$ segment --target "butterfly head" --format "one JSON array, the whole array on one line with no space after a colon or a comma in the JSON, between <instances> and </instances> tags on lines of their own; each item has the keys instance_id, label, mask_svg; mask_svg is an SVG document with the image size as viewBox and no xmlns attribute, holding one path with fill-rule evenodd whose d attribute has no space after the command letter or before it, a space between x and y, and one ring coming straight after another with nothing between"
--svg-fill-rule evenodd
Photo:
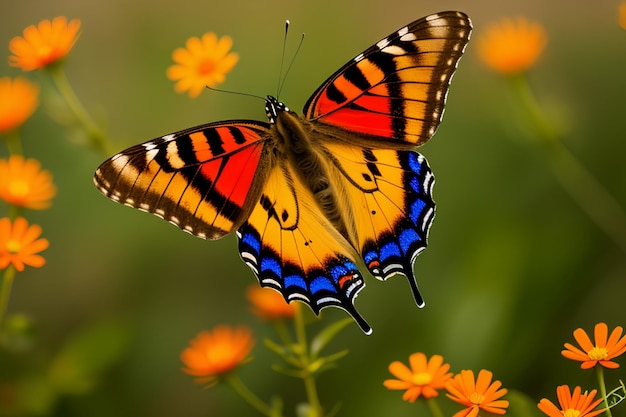
<instances>
[{"instance_id":1,"label":"butterfly head","mask_svg":"<svg viewBox=\"0 0 626 417\"><path fill-rule=\"evenodd\" d=\"M273 124L275 123L279 113L286 111L289 111L289 109L284 103L280 101L276 98L268 95L266 99L266 106L265 104L266 115L270 123Z\"/></svg>"}]
</instances>

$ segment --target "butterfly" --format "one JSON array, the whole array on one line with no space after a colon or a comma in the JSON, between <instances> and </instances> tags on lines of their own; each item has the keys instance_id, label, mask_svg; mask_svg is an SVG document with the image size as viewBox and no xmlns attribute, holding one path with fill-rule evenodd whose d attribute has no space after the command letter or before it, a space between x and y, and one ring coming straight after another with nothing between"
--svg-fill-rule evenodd
<instances>
[{"instance_id":1,"label":"butterfly","mask_svg":"<svg viewBox=\"0 0 626 417\"><path fill-rule=\"evenodd\" d=\"M432 195L434 178L425 158L414 150L433 136L441 120L451 78L469 40L472 26L469 18L461 12L451 11L429 15L405 26L363 51L328 78L307 101L301 117L273 96L267 96L265 109L268 121L236 120L211 123L172 133L126 149L103 163L95 172L94 181L99 191L112 200L156 215L187 232L204 239L218 239L236 231L240 256L256 275L261 286L275 288L289 302L297 300L307 303L317 315L323 307L337 306L348 312L367 335L373 330L353 305L356 296L365 287L364 270L381 281L398 274L406 276L418 307L424 305L412 268L416 257L427 245L427 236L436 211Z\"/></svg>"}]
</instances>

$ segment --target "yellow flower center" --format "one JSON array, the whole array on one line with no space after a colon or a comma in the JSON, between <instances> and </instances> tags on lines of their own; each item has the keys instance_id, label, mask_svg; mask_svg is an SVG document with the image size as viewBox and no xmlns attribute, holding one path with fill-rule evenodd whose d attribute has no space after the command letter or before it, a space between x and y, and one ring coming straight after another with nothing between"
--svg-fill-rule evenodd
<instances>
[{"instance_id":1,"label":"yellow flower center","mask_svg":"<svg viewBox=\"0 0 626 417\"><path fill-rule=\"evenodd\" d=\"M42 58L46 59L50 56L53 50L53 48L49 45L40 45L37 49L37 55Z\"/></svg>"},{"instance_id":2,"label":"yellow flower center","mask_svg":"<svg viewBox=\"0 0 626 417\"><path fill-rule=\"evenodd\" d=\"M603 347L601 348L596 346L588 352L588 355L591 360L602 360L607 358L608 354L608 353L607 349Z\"/></svg>"},{"instance_id":3,"label":"yellow flower center","mask_svg":"<svg viewBox=\"0 0 626 417\"><path fill-rule=\"evenodd\" d=\"M14 254L15 254L19 253L22 248L22 246L19 241L14 239L11 239L6 242L5 247L9 253Z\"/></svg>"},{"instance_id":4,"label":"yellow flower center","mask_svg":"<svg viewBox=\"0 0 626 417\"><path fill-rule=\"evenodd\" d=\"M432 380L432 376L428 373L424 372L422 373L413 374L412 381L415 385L421 386L429 384Z\"/></svg>"},{"instance_id":5,"label":"yellow flower center","mask_svg":"<svg viewBox=\"0 0 626 417\"><path fill-rule=\"evenodd\" d=\"M474 394L473 392L469 398L469 399L473 404L478 405L482 404L485 398L484 397L482 394L474 392Z\"/></svg>"},{"instance_id":6,"label":"yellow flower center","mask_svg":"<svg viewBox=\"0 0 626 417\"><path fill-rule=\"evenodd\" d=\"M580 411L575 409L571 409L571 408L564 411L563 412L563 416L566 417L577 417L580 415Z\"/></svg>"},{"instance_id":7,"label":"yellow flower center","mask_svg":"<svg viewBox=\"0 0 626 417\"><path fill-rule=\"evenodd\" d=\"M16 180L10 183L8 189L9 187L9 193L13 196L17 198L22 198L28 194L30 190L29 183L25 181Z\"/></svg>"},{"instance_id":8,"label":"yellow flower center","mask_svg":"<svg viewBox=\"0 0 626 417\"><path fill-rule=\"evenodd\" d=\"M215 61L211 59L202 59L198 64L197 69L199 75L204 76L211 74L215 72L217 66Z\"/></svg>"}]
</instances>

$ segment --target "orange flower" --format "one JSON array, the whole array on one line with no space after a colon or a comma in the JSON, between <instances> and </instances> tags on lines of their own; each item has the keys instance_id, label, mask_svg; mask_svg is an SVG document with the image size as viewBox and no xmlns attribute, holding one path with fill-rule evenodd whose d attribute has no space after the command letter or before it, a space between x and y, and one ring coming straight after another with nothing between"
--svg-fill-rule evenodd
<instances>
[{"instance_id":1,"label":"orange flower","mask_svg":"<svg viewBox=\"0 0 626 417\"><path fill-rule=\"evenodd\" d=\"M27 71L43 68L56 62L67 55L72 48L77 38L81 23L76 19L71 20L68 25L66 17L62 16L49 20L42 20L36 28L33 24L23 31L23 37L18 36L13 38L9 44L9 48L13 55L9 57L9 64Z\"/></svg>"},{"instance_id":2,"label":"orange flower","mask_svg":"<svg viewBox=\"0 0 626 417\"><path fill-rule=\"evenodd\" d=\"M560 405L560 409L548 399L541 399L537 406L542 412L551 417L593 417L605 411L605 409L592 411L602 401L602 397L594 401L596 390L593 390L589 393L581 393L581 388L576 386L572 395L569 388L566 384L556 388L558 400Z\"/></svg>"},{"instance_id":3,"label":"orange flower","mask_svg":"<svg viewBox=\"0 0 626 417\"><path fill-rule=\"evenodd\" d=\"M29 226L27 220L21 217L16 218L12 225L10 219L5 217L0 220L0 269L6 269L11 263L19 273L24 270L26 265L34 267L42 267L45 263L45 259L37 253L42 251L49 247L49 243L47 239L38 239L42 231L41 227L37 225Z\"/></svg>"},{"instance_id":4,"label":"orange flower","mask_svg":"<svg viewBox=\"0 0 626 417\"><path fill-rule=\"evenodd\" d=\"M180 357L185 366L183 370L187 374L198 377L196 382L213 384L217 382L218 377L235 369L247 358L254 344L251 330L244 326L233 328L226 325L214 327L213 332L201 331L195 338L190 341L190 346L183 351Z\"/></svg>"},{"instance_id":5,"label":"orange flower","mask_svg":"<svg viewBox=\"0 0 626 417\"><path fill-rule=\"evenodd\" d=\"M492 373L484 369L480 371L476 380L474 378L474 373L470 370L463 370L447 383L446 388L448 392L446 395L451 399L467 407L467 408L456 413L453 417L477 417L481 409L488 413L497 414L505 414L509 401L499 399L506 394L507 390L501 387L501 382L496 380L492 384Z\"/></svg>"},{"instance_id":6,"label":"orange flower","mask_svg":"<svg viewBox=\"0 0 626 417\"><path fill-rule=\"evenodd\" d=\"M291 318L294 316L297 306L296 304L291 304L287 303L280 293L270 288L264 288L257 285L252 285L247 289L246 294L248 299L252 305L251 309L253 313L262 319L271 321L286 318Z\"/></svg>"},{"instance_id":7,"label":"orange flower","mask_svg":"<svg viewBox=\"0 0 626 417\"><path fill-rule=\"evenodd\" d=\"M46 170L41 170L40 164L37 160L33 159L24 160L23 156L15 155L6 160L0 159L0 198L13 205L33 209L44 209L49 207L51 198L55 195L56 189L53 183L51 174Z\"/></svg>"},{"instance_id":8,"label":"orange flower","mask_svg":"<svg viewBox=\"0 0 626 417\"><path fill-rule=\"evenodd\" d=\"M566 349L561 352L564 357L581 362L581 369L589 369L599 364L604 367L612 369L618 368L619 364L611 360L626 352L626 336L622 337L623 328L619 326L616 327L608 338L608 326L604 323L599 323L595 325L594 332L595 344L591 342L590 338L583 329L579 328L574 331L574 336L583 351L568 343L563 344Z\"/></svg>"},{"instance_id":9,"label":"orange flower","mask_svg":"<svg viewBox=\"0 0 626 417\"><path fill-rule=\"evenodd\" d=\"M618 7L618 23L621 28L626 30L626 2L622 2Z\"/></svg>"},{"instance_id":10,"label":"orange flower","mask_svg":"<svg viewBox=\"0 0 626 417\"><path fill-rule=\"evenodd\" d=\"M488 66L496 71L507 75L521 73L533 66L545 48L547 41L547 36L542 26L538 23L529 21L522 17L515 19L505 19L486 28L484 32L477 41L478 53L481 58Z\"/></svg>"},{"instance_id":11,"label":"orange flower","mask_svg":"<svg viewBox=\"0 0 626 417\"><path fill-rule=\"evenodd\" d=\"M20 126L32 115L36 108L38 103L38 99L39 87L35 84L22 77L17 77L13 80L7 76L0 78L0 133L7 132L12 130Z\"/></svg>"},{"instance_id":12,"label":"orange flower","mask_svg":"<svg viewBox=\"0 0 626 417\"><path fill-rule=\"evenodd\" d=\"M167 75L170 80L176 81L175 90L179 93L189 92L189 97L196 98L206 86L214 87L225 80L225 74L231 71L239 59L238 54L229 51L232 47L232 39L228 36L224 36L218 39L215 33L210 32L203 35L202 38L192 37L186 41L186 48L179 48L174 51L172 57L176 65L170 66L167 71Z\"/></svg>"},{"instance_id":13,"label":"orange flower","mask_svg":"<svg viewBox=\"0 0 626 417\"><path fill-rule=\"evenodd\" d=\"M398 361L392 362L389 366L389 372L399 379L389 379L384 381L384 386L391 390L406 390L403 395L403 400L413 402L422 395L425 398L432 398L439 395L438 390L443 389L452 376L448 371L451 365L443 363L443 357L440 355L433 355L429 361L424 353L419 352L410 355L409 360L410 368Z\"/></svg>"}]
</instances>

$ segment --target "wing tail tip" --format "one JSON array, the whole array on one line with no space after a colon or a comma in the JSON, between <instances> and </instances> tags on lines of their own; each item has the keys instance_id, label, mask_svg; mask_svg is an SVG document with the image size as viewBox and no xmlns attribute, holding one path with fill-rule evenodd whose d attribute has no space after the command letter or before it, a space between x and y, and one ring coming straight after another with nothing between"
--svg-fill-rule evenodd
<instances>
[{"instance_id":1,"label":"wing tail tip","mask_svg":"<svg viewBox=\"0 0 626 417\"><path fill-rule=\"evenodd\" d=\"M353 318L364 334L368 336L372 334L373 333L373 329L372 328L362 316L355 312L356 313L350 313Z\"/></svg>"}]
</instances>

